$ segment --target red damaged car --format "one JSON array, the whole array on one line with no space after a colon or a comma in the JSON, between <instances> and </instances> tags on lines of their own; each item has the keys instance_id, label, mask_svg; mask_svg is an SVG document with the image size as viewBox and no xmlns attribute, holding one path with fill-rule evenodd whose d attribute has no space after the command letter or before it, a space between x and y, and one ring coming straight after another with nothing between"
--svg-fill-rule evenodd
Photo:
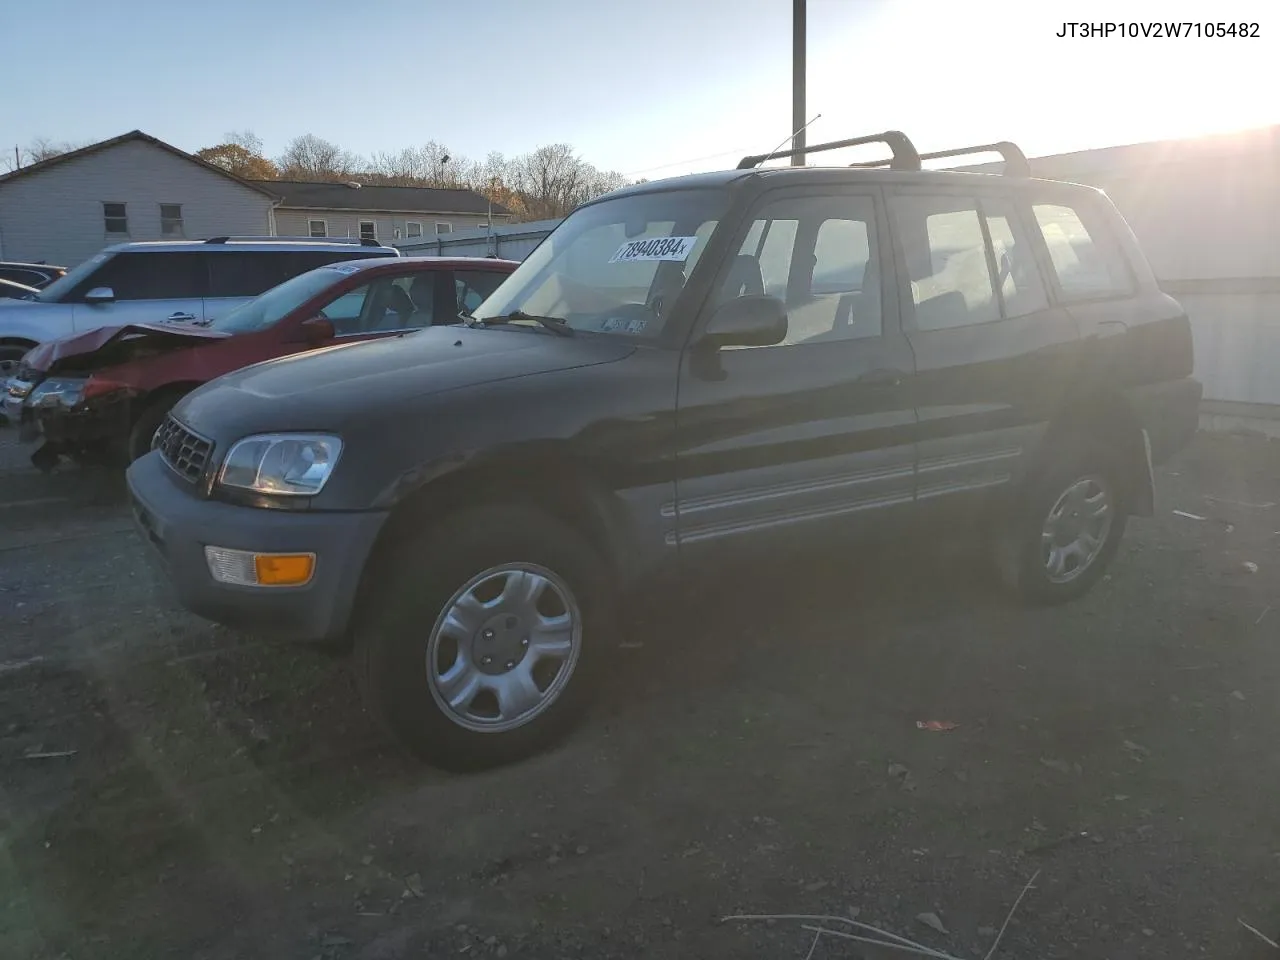
<instances>
[{"instance_id":1,"label":"red damaged car","mask_svg":"<svg viewBox=\"0 0 1280 960\"><path fill-rule=\"evenodd\" d=\"M294 277L206 326L166 323L102 327L32 348L8 383L4 412L18 423L23 441L43 441L31 461L48 470L64 455L80 462L130 462L148 452L153 434L177 399L204 383L244 366L303 351L356 341L400 335L422 328L459 322L459 314L477 307L519 264L496 259L386 257L330 264Z\"/></svg>"}]
</instances>

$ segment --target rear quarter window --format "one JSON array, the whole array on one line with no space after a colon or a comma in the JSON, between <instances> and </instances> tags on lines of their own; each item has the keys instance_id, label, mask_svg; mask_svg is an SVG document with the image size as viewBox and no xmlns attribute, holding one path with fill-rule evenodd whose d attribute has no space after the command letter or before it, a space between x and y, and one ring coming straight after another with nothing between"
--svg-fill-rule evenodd
<instances>
[{"instance_id":1,"label":"rear quarter window","mask_svg":"<svg viewBox=\"0 0 1280 960\"><path fill-rule=\"evenodd\" d=\"M1042 234L1062 296L1067 300L1083 300L1121 296L1132 292L1133 284L1122 250L1104 217L1088 206L1041 202L1031 205L1035 220Z\"/></svg>"}]
</instances>

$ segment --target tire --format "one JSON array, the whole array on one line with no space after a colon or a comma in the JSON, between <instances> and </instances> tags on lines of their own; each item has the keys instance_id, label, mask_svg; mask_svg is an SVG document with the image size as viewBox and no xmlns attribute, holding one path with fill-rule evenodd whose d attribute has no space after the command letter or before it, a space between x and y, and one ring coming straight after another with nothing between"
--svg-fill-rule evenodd
<instances>
[{"instance_id":1,"label":"tire","mask_svg":"<svg viewBox=\"0 0 1280 960\"><path fill-rule=\"evenodd\" d=\"M1116 454L1098 444L1080 442L1064 447L1031 481L1002 537L998 538L998 564L1005 583L1027 602L1044 605L1063 603L1082 596L1103 576L1122 540L1128 517L1127 479ZM1098 525L1103 505L1107 511L1105 524ZM1078 538L1075 533L1088 533L1089 540Z\"/></svg>"},{"instance_id":2,"label":"tire","mask_svg":"<svg viewBox=\"0 0 1280 960\"><path fill-rule=\"evenodd\" d=\"M170 394L157 398L146 404L134 421L127 438L125 450L125 465L129 464L145 455L151 448L151 443L155 433L169 412L182 396Z\"/></svg>"},{"instance_id":3,"label":"tire","mask_svg":"<svg viewBox=\"0 0 1280 960\"><path fill-rule=\"evenodd\" d=\"M0 344L0 381L4 380L15 373L22 358L32 349L34 345L10 344Z\"/></svg>"},{"instance_id":4,"label":"tire","mask_svg":"<svg viewBox=\"0 0 1280 960\"><path fill-rule=\"evenodd\" d=\"M610 622L610 581L596 552L570 527L544 513L522 506L492 506L459 511L413 539L389 549L367 573L377 585L363 605L354 630L354 662L366 706L393 736L425 760L448 770L476 770L521 759L546 748L569 730L585 708ZM452 606L470 587L481 600L522 583L538 594L535 603L521 608L500 596L489 599L490 606ZM577 627L556 632L532 625L562 610ZM546 652L554 642L565 650L562 660ZM520 679L533 677L537 698ZM450 707L445 700L452 695L461 708ZM534 704L522 713L517 705ZM535 587L537 577L548 586Z\"/></svg>"}]
</instances>

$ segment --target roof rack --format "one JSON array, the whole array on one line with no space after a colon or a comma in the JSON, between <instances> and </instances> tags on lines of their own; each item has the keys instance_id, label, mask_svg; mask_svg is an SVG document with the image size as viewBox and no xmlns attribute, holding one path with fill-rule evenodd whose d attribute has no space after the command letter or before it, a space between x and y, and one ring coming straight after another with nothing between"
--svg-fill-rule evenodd
<instances>
[{"instance_id":1,"label":"roof rack","mask_svg":"<svg viewBox=\"0 0 1280 960\"><path fill-rule=\"evenodd\" d=\"M377 240L370 238L342 238L299 236L217 236L204 240L204 244L224 244L232 241L243 242L266 243L274 242L289 243L309 242L314 243L344 244L379 247L384 245Z\"/></svg>"},{"instance_id":2,"label":"roof rack","mask_svg":"<svg viewBox=\"0 0 1280 960\"><path fill-rule=\"evenodd\" d=\"M871 143L883 143L889 146L893 154L892 159L870 164L854 164L854 166L888 166L892 169L903 170L921 170L920 155L911 140L901 131L887 131L877 134L818 144L803 148L743 157L736 169L753 169L768 159L802 156L812 153Z\"/></svg>"},{"instance_id":3,"label":"roof rack","mask_svg":"<svg viewBox=\"0 0 1280 960\"><path fill-rule=\"evenodd\" d=\"M1009 140L994 143L971 146L931 152L919 155L921 160L927 160L986 153L999 153L1005 161L1003 175L1008 176L1029 177L1031 173L1029 161L1021 149ZM889 165L889 161L872 161L852 164L849 166L871 168Z\"/></svg>"}]
</instances>

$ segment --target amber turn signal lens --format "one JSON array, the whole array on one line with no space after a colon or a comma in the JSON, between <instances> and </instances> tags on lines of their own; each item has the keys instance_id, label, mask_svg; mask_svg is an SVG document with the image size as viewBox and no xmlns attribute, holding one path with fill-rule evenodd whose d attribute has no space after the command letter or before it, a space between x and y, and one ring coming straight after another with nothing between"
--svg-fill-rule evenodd
<instances>
[{"instance_id":1,"label":"amber turn signal lens","mask_svg":"<svg viewBox=\"0 0 1280 960\"><path fill-rule=\"evenodd\" d=\"M285 585L292 586L305 584L311 579L314 569L315 557L310 554L255 554L254 560L258 585Z\"/></svg>"}]
</instances>

